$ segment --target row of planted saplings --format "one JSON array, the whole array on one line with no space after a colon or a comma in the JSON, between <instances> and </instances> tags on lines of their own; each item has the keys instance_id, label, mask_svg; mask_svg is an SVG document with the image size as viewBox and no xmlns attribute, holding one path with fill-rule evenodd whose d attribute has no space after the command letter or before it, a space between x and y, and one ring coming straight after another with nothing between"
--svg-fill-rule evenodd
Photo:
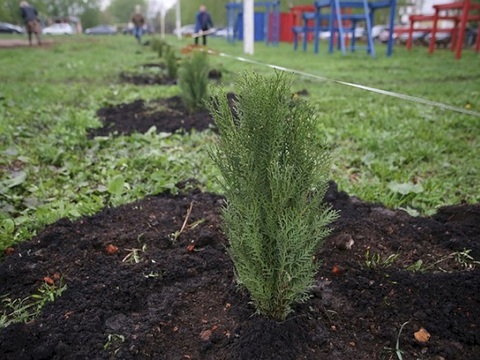
<instances>
[{"instance_id":1,"label":"row of planted saplings","mask_svg":"<svg viewBox=\"0 0 480 360\"><path fill-rule=\"evenodd\" d=\"M179 60L175 49L165 41L161 39L155 38L152 42L152 50L158 53L159 57L164 60L167 72L167 76L171 79L176 79L178 76L178 81L181 91L181 96L187 110L191 113L203 107L207 95L209 66L207 54L201 51L193 51L190 56L186 56Z\"/></svg>"}]
</instances>

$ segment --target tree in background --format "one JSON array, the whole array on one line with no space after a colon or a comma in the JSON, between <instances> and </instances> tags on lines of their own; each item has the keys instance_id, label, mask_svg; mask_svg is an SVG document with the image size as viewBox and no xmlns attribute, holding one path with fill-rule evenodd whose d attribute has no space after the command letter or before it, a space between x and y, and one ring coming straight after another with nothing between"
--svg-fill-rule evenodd
<instances>
[{"instance_id":1,"label":"tree in background","mask_svg":"<svg viewBox=\"0 0 480 360\"><path fill-rule=\"evenodd\" d=\"M204 0L198 1L184 0L180 0L181 4L181 17L182 25L191 24L195 23L195 16L201 4L205 5L212 18L214 25L217 28L222 27L227 25L227 16L226 5L229 3L238 3L243 1L231 0ZM289 11L290 6L307 4L309 5L313 4L313 0L294 0L288 1L282 0L281 5L282 11ZM168 11L166 18L167 33L175 28L175 6ZM154 14L152 17L158 18ZM116 1L120 0L113 0Z\"/></svg>"},{"instance_id":2,"label":"tree in background","mask_svg":"<svg viewBox=\"0 0 480 360\"><path fill-rule=\"evenodd\" d=\"M2 21L20 25L23 25L23 21L21 17L19 8L20 0L0 0L0 21ZM37 9L40 14L44 12L44 5L42 1L36 1L32 0L28 2Z\"/></svg>"},{"instance_id":3,"label":"tree in background","mask_svg":"<svg viewBox=\"0 0 480 360\"><path fill-rule=\"evenodd\" d=\"M201 4L205 5L212 18L215 27L225 26L227 23L227 19L226 4L232 2L236 2L233 0L206 0L198 1L183 0L181 2L182 20L182 24L195 24L195 16Z\"/></svg>"},{"instance_id":4,"label":"tree in background","mask_svg":"<svg viewBox=\"0 0 480 360\"><path fill-rule=\"evenodd\" d=\"M84 29L96 26L100 23L105 23L105 21L102 21L102 11L98 8L88 8L80 15L80 19L82 26Z\"/></svg>"},{"instance_id":5,"label":"tree in background","mask_svg":"<svg viewBox=\"0 0 480 360\"><path fill-rule=\"evenodd\" d=\"M34 3L38 3L39 9L50 17L55 18L60 18L70 16L75 16L80 17L85 11L100 8L100 0L46 0L42 1L37 1Z\"/></svg>"},{"instance_id":6,"label":"tree in background","mask_svg":"<svg viewBox=\"0 0 480 360\"><path fill-rule=\"evenodd\" d=\"M87 18L91 18L91 15L96 11L100 12L100 0L31 0L28 2L38 10L41 19L54 18L61 18L69 16L75 16L80 17L87 12ZM20 14L19 7L19 0L0 0L0 20L18 24L23 24Z\"/></svg>"},{"instance_id":7,"label":"tree in background","mask_svg":"<svg viewBox=\"0 0 480 360\"><path fill-rule=\"evenodd\" d=\"M227 26L227 16L226 5L229 3L243 2L242 1L230 0L205 0L201 1L181 0L182 24L190 24L194 23L195 15L199 8L200 4L204 4L211 15L215 27ZM313 5L313 0L281 0L281 10L288 13L290 6L307 5ZM168 19L173 19L175 16L174 11L170 11L169 14Z\"/></svg>"},{"instance_id":8,"label":"tree in background","mask_svg":"<svg viewBox=\"0 0 480 360\"><path fill-rule=\"evenodd\" d=\"M11 3L13 3L13 1L4 0L0 0L0 19L2 19L2 21L13 23L20 23L20 15L14 16L14 12L11 11ZM18 4L17 6L17 11L18 9ZM17 3L19 2L14 2Z\"/></svg>"},{"instance_id":9,"label":"tree in background","mask_svg":"<svg viewBox=\"0 0 480 360\"><path fill-rule=\"evenodd\" d=\"M112 0L111 4L108 6L107 11L111 14L113 22L120 23L128 23L135 9L135 5L140 5L143 13L146 18L151 18L153 14L147 14L146 12L147 8L147 4L145 0L134 0L136 1L128 0Z\"/></svg>"}]
</instances>

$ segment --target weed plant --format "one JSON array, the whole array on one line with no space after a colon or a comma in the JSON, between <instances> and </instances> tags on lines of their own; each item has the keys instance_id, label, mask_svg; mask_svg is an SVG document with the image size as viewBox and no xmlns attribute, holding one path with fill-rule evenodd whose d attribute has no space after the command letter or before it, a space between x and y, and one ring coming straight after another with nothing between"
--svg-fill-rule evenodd
<instances>
[{"instance_id":1,"label":"weed plant","mask_svg":"<svg viewBox=\"0 0 480 360\"><path fill-rule=\"evenodd\" d=\"M4 328L13 323L26 323L32 320L40 314L42 310L48 302L54 302L68 287L62 283L62 279L61 278L58 284L51 284L43 283L36 293L23 299L13 299L6 295L0 297L1 310L0 315L0 329Z\"/></svg>"},{"instance_id":2,"label":"weed plant","mask_svg":"<svg viewBox=\"0 0 480 360\"><path fill-rule=\"evenodd\" d=\"M223 186L227 201L223 213L224 227L230 243L230 254L234 263L238 282L248 290L259 313L276 320L284 320L290 312L292 304L306 300L318 265L314 258L323 240L330 232L329 224L337 215L323 201L327 185L330 156L316 129L317 123L313 109L302 99L292 99L290 90L291 80L279 72L273 77L266 77L253 73L243 73L236 82L238 99L234 116L224 90L208 105L221 134L212 156L223 177Z\"/></svg>"},{"instance_id":3,"label":"weed plant","mask_svg":"<svg viewBox=\"0 0 480 360\"><path fill-rule=\"evenodd\" d=\"M179 84L181 91L181 97L186 108L189 112L193 112L204 107L204 102L207 97L208 91L208 77L209 65L206 53L197 51L194 51L190 57L185 57L182 61L179 71Z\"/></svg>"}]
</instances>

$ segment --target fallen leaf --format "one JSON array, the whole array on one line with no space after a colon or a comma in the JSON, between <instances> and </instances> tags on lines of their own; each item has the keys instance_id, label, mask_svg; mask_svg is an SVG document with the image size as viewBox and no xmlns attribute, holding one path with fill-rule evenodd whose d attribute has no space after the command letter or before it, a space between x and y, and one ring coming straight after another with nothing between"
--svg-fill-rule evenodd
<instances>
[{"instance_id":1,"label":"fallen leaf","mask_svg":"<svg viewBox=\"0 0 480 360\"><path fill-rule=\"evenodd\" d=\"M49 276L45 276L43 279L46 284L51 286L54 285L54 280L52 280Z\"/></svg>"},{"instance_id":2,"label":"fallen leaf","mask_svg":"<svg viewBox=\"0 0 480 360\"><path fill-rule=\"evenodd\" d=\"M191 244L187 246L187 251L189 252L193 252L195 247L195 245L193 244Z\"/></svg>"},{"instance_id":3,"label":"fallen leaf","mask_svg":"<svg viewBox=\"0 0 480 360\"><path fill-rule=\"evenodd\" d=\"M54 272L53 279L55 280L59 280L61 276L60 273L56 272L55 274Z\"/></svg>"},{"instance_id":4,"label":"fallen leaf","mask_svg":"<svg viewBox=\"0 0 480 360\"><path fill-rule=\"evenodd\" d=\"M344 271L345 270L341 267L337 265L334 265L332 269L332 273L335 275L341 275Z\"/></svg>"},{"instance_id":5,"label":"fallen leaf","mask_svg":"<svg viewBox=\"0 0 480 360\"><path fill-rule=\"evenodd\" d=\"M12 247L7 247L4 251L4 252L6 255L10 255L14 253L14 248Z\"/></svg>"},{"instance_id":6,"label":"fallen leaf","mask_svg":"<svg viewBox=\"0 0 480 360\"><path fill-rule=\"evenodd\" d=\"M114 246L116 245L110 244L108 245L107 245L105 249L107 253L107 254L111 255L117 252L118 251L118 247Z\"/></svg>"},{"instance_id":7,"label":"fallen leaf","mask_svg":"<svg viewBox=\"0 0 480 360\"><path fill-rule=\"evenodd\" d=\"M70 317L73 313L73 311L69 311L64 314L65 319L69 319Z\"/></svg>"},{"instance_id":8,"label":"fallen leaf","mask_svg":"<svg viewBox=\"0 0 480 360\"><path fill-rule=\"evenodd\" d=\"M431 336L428 332L427 330L422 327L422 328L418 329L420 330L414 333L414 335L415 339L420 342L424 343L428 342Z\"/></svg>"},{"instance_id":9,"label":"fallen leaf","mask_svg":"<svg viewBox=\"0 0 480 360\"><path fill-rule=\"evenodd\" d=\"M212 334L212 330L207 329L207 330L202 331L200 335L200 336L203 341L207 341L211 338Z\"/></svg>"},{"instance_id":10,"label":"fallen leaf","mask_svg":"<svg viewBox=\"0 0 480 360\"><path fill-rule=\"evenodd\" d=\"M349 175L349 178L352 183L357 183L359 179L359 174L357 173L353 173Z\"/></svg>"},{"instance_id":11,"label":"fallen leaf","mask_svg":"<svg viewBox=\"0 0 480 360\"><path fill-rule=\"evenodd\" d=\"M173 329L173 332L177 332L179 328L177 327L179 326L175 326Z\"/></svg>"},{"instance_id":12,"label":"fallen leaf","mask_svg":"<svg viewBox=\"0 0 480 360\"><path fill-rule=\"evenodd\" d=\"M213 325L211 329L213 331L214 331L219 327L217 325Z\"/></svg>"}]
</instances>

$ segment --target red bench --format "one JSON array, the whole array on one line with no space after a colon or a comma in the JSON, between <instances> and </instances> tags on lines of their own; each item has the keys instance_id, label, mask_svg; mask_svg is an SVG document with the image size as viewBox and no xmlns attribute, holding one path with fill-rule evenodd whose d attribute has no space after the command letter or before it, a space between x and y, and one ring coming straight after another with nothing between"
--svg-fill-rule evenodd
<instances>
[{"instance_id":1,"label":"red bench","mask_svg":"<svg viewBox=\"0 0 480 360\"><path fill-rule=\"evenodd\" d=\"M453 2L448 4L434 5L435 14L433 16L432 37L430 41L429 52L431 55L434 51L435 47L435 36L438 30L438 21L442 19L446 16L452 16L451 13L455 13L454 17L455 19L455 42L452 38L452 44L451 49L455 51L455 57L460 60L463 47L466 29L469 22L477 22L477 36L474 48L476 52L480 51L480 3L474 3L470 0L465 0L463 1Z\"/></svg>"},{"instance_id":2,"label":"red bench","mask_svg":"<svg viewBox=\"0 0 480 360\"><path fill-rule=\"evenodd\" d=\"M408 33L408 38L406 46L409 51L412 47L413 41L413 33L419 31L427 33L432 33L433 31L433 23L435 19L435 15L422 15L409 15L409 21L410 23L408 28L402 29L401 33ZM440 32L447 32L451 34L452 40L452 45L454 42L454 40L456 29L458 26L458 21L457 17L453 16L443 16L438 19L452 21L456 24L450 28L442 28ZM415 27L415 23L426 23L431 23L431 25L420 27ZM434 39L432 34L432 38L435 44L435 39Z\"/></svg>"}]
</instances>

